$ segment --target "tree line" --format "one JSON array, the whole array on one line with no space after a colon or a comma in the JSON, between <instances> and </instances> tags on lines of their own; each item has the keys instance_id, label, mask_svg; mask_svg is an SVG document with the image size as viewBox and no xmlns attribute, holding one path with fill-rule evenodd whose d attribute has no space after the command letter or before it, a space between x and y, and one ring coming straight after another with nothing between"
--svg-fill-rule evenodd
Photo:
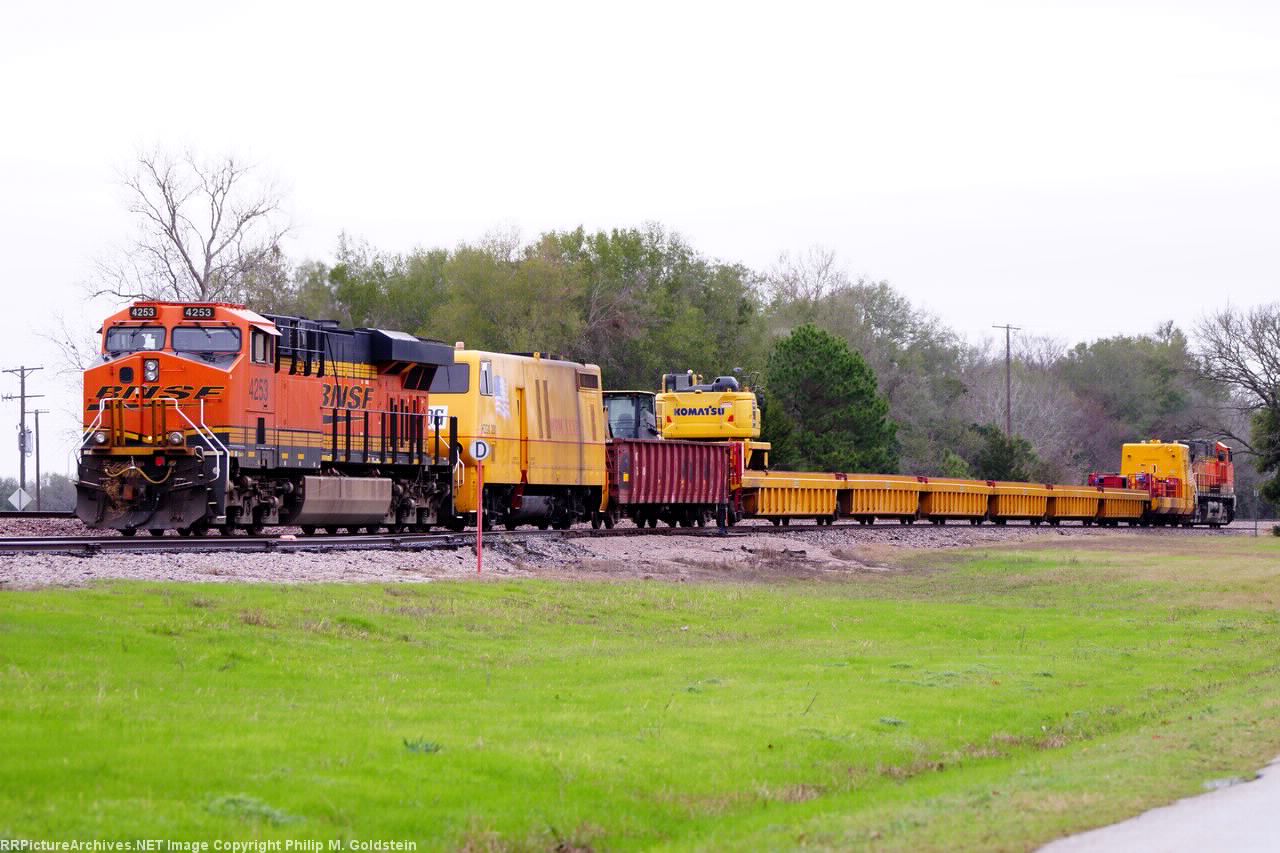
<instances>
[{"instance_id":1,"label":"tree line","mask_svg":"<svg viewBox=\"0 0 1280 853\"><path fill-rule=\"evenodd\" d=\"M1280 499L1280 465L1280 306L1218 312L1186 332L1168 321L1148 330L1076 344L1029 336L1019 337L1012 362L1012 436L1004 431L1005 352L967 340L886 281L851 277L829 250L783 256L767 270L709 257L661 224L603 230L554 230L524 241L514 232L496 232L463 244L390 252L348 235L339 236L332 259L290 259L281 249L280 199L234 158L211 161L144 155L126 183L139 232L115 257L100 265L92 290L122 298L231 299L265 312L338 320L347 326L393 328L478 349L545 352L599 364L610 389L653 389L662 373L689 369L712 376L738 369L761 391L775 466L1077 483L1087 471L1116 469L1123 441L1218 435L1240 449L1239 490L1247 505L1256 484L1268 500Z\"/></svg>"}]
</instances>

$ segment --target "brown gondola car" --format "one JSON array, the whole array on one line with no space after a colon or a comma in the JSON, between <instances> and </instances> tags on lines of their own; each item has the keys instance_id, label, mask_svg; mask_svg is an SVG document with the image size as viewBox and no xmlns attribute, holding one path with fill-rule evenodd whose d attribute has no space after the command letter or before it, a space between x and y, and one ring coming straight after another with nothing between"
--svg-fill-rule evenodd
<instances>
[{"instance_id":1,"label":"brown gondola car","mask_svg":"<svg viewBox=\"0 0 1280 853\"><path fill-rule=\"evenodd\" d=\"M712 521L724 522L730 501L729 482L734 448L725 443L613 438L608 451L609 507L605 520L610 525L619 518L628 518L638 526L656 526L660 520L672 526L702 526Z\"/></svg>"}]
</instances>

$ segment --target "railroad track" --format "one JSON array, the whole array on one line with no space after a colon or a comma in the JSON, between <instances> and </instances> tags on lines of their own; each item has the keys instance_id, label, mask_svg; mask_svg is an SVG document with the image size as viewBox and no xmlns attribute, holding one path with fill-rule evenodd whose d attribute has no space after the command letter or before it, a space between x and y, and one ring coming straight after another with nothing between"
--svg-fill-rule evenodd
<instances>
[{"instance_id":1,"label":"railroad track","mask_svg":"<svg viewBox=\"0 0 1280 853\"><path fill-rule=\"evenodd\" d=\"M87 556L105 553L314 552L319 553L370 550L422 551L474 548L475 531L301 536L290 534L196 538L170 536L147 538L118 536L0 537L0 554L53 553ZM969 525L902 525L896 522L884 522L868 525L852 522L838 522L829 526L806 524L779 526L764 524L738 525L723 533L713 527L619 527L595 530L585 526L562 531L533 529L509 531L498 529L485 531L485 540L495 543L528 540L564 540L588 537L675 536L694 538L739 538L762 534L802 536L813 533L840 529L894 531L909 535L951 529L956 531L1038 529L1042 531L1082 529L1078 526L1054 528L1022 524L976 528ZM1132 532L1181 530L1177 528L1123 528ZM1179 531L1186 534L1227 532L1196 528Z\"/></svg>"},{"instance_id":2,"label":"railroad track","mask_svg":"<svg viewBox=\"0 0 1280 853\"><path fill-rule=\"evenodd\" d=\"M253 537L234 536L230 537L195 538L170 537L138 538L117 536L9 537L0 539L0 554L59 553L86 556L103 553L232 552L329 552L367 550L449 550L475 546L475 531L421 533L297 536L290 534ZM584 537L654 535L724 538L751 535L744 530L731 530L722 535L716 528L670 528L648 529L635 527L594 530L587 528L564 530L486 530L484 536L488 542L509 542L527 539L560 540ZM775 530L769 527L756 529L762 532Z\"/></svg>"}]
</instances>

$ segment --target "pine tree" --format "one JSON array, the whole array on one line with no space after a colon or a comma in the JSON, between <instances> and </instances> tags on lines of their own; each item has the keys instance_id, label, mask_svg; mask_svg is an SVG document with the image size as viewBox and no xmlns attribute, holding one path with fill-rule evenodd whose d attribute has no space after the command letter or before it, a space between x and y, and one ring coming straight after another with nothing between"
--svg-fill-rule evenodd
<instances>
[{"instance_id":1,"label":"pine tree","mask_svg":"<svg viewBox=\"0 0 1280 853\"><path fill-rule=\"evenodd\" d=\"M775 435L786 438L771 454L771 467L780 469L888 473L898 470L897 426L888 417L888 403L878 392L876 377L861 356L851 350L843 340L806 323L776 344L768 360L767 383L770 406L765 418L765 440Z\"/></svg>"}]
</instances>

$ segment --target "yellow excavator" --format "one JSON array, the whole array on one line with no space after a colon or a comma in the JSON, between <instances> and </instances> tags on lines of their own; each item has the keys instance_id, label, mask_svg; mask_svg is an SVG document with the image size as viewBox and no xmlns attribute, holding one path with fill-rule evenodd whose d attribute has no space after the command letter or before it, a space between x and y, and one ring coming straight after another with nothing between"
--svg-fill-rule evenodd
<instances>
[{"instance_id":1,"label":"yellow excavator","mask_svg":"<svg viewBox=\"0 0 1280 853\"><path fill-rule=\"evenodd\" d=\"M718 376L710 383L691 371L663 374L660 391L656 394L642 391L614 391L605 393L605 402L613 437L626 438L733 442L741 445L744 467L749 470L763 470L768 468L769 443L758 441L761 430L761 408L756 394L735 376Z\"/></svg>"}]
</instances>

